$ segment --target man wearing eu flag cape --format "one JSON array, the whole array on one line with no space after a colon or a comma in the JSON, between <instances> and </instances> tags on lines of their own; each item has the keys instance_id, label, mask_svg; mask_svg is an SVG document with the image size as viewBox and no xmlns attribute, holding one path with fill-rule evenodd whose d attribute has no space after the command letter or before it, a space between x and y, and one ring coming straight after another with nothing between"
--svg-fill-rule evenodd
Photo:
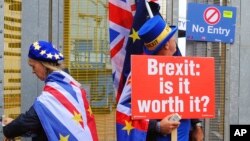
<instances>
[{"instance_id":1,"label":"man wearing eu flag cape","mask_svg":"<svg viewBox=\"0 0 250 141\"><path fill-rule=\"evenodd\" d=\"M64 58L62 54L50 43L46 41L37 41L30 45L29 54L28 53L29 60L28 62L32 69L32 71L41 81L45 81L45 85L40 96L38 96L33 105L27 112L20 115L15 119L7 118L3 119L4 125L3 132L7 140L19 136L32 137L32 141L80 141L84 140L89 141L98 141L96 129L95 120L88 103L84 89L82 89L80 84L71 76L62 70L62 61Z\"/></svg>"},{"instance_id":2,"label":"man wearing eu flag cape","mask_svg":"<svg viewBox=\"0 0 250 141\"><path fill-rule=\"evenodd\" d=\"M169 120L172 115L166 115L166 117L162 119L148 120L135 120L131 119L131 82L130 75L128 75L130 71L130 54L139 54L138 50L142 50L141 54L155 55L174 56L182 56L177 46L175 39L173 35L177 30L177 26L168 26L160 15L159 13L159 9L154 7L147 12L146 6L149 6L143 1L145 0L140 0L137 4L136 15L135 13L133 25L130 36L132 38L128 40L126 51L127 51L124 65L128 66L123 68L123 73L127 79L118 103L117 108L117 140L120 141L171 141L171 132L176 129L178 130L177 134L178 141L188 141L191 127L191 119L183 119L179 121L171 121ZM193 136L195 140L199 141L203 140L203 132L201 128L195 126ZM199 120L193 120L195 124L200 123ZM147 19L149 13L151 19Z\"/></svg>"}]
</instances>

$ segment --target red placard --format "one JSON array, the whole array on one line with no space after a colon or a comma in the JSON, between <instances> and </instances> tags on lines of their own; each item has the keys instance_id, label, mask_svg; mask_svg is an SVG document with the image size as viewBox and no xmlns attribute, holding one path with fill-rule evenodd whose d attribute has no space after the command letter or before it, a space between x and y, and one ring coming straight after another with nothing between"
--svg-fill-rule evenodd
<instances>
[{"instance_id":1,"label":"red placard","mask_svg":"<svg viewBox=\"0 0 250 141\"><path fill-rule=\"evenodd\" d=\"M210 57L177 57L157 56L133 55L132 57L132 105L132 118L137 119L160 119L171 113L176 113L180 114L182 118L215 118L215 93L214 58Z\"/></svg>"}]
</instances>

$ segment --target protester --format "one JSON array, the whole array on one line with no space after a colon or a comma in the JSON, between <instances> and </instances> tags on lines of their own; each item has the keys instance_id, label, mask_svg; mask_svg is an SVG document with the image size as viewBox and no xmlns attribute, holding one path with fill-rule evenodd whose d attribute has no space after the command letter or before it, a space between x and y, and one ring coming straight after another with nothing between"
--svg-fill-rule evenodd
<instances>
[{"instance_id":1,"label":"protester","mask_svg":"<svg viewBox=\"0 0 250 141\"><path fill-rule=\"evenodd\" d=\"M174 35L177 30L177 26L168 26L161 16L160 15L156 15L148 20L144 24L140 29L138 33L141 40L143 40L144 44L144 52L148 55L173 56L176 52L178 48L177 47L176 41L173 35ZM147 135L147 141L170 141L171 139L171 134L170 134L174 129L178 128L178 141L188 141L189 139L189 135L191 127L191 120L189 119L184 119L180 120L180 122L175 121L171 121L169 120L172 115L167 115L166 117L160 120L150 120ZM203 133L202 128L193 128L194 131L192 137L193 138L197 141L202 141L203 139Z\"/></svg>"},{"instance_id":2,"label":"protester","mask_svg":"<svg viewBox=\"0 0 250 141\"><path fill-rule=\"evenodd\" d=\"M95 121L86 97L86 93L79 83L67 73L64 72L62 66L63 55L50 43L45 41L38 41L30 45L28 56L29 58L28 63L32 69L34 74L42 81L45 81L45 85L40 96L37 97L34 103L28 111L20 115L16 119L6 118L3 119L4 124L3 131L6 140L19 136L32 137L32 141L45 141L47 140L52 141L61 140L78 141L82 140L91 141L97 141L97 135Z\"/></svg>"}]
</instances>

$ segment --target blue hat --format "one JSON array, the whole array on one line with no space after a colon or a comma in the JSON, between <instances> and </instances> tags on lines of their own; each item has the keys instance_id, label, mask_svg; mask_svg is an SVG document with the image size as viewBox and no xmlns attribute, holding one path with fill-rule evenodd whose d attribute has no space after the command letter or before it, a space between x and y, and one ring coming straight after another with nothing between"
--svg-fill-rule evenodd
<instances>
[{"instance_id":1,"label":"blue hat","mask_svg":"<svg viewBox=\"0 0 250 141\"><path fill-rule=\"evenodd\" d=\"M29 55L29 58L40 61L49 62L60 63L57 61L63 60L64 58L62 54L55 48L53 46L51 43L44 41L37 41L30 45L29 52L28 57Z\"/></svg>"},{"instance_id":2,"label":"blue hat","mask_svg":"<svg viewBox=\"0 0 250 141\"><path fill-rule=\"evenodd\" d=\"M138 34L143 41L144 43L144 51L145 53L150 55L158 53L166 42L170 41L169 40L174 34L177 30L177 27L175 26L168 26L161 16L157 15L152 18L151 18L143 24L143 26L139 29Z\"/></svg>"}]
</instances>

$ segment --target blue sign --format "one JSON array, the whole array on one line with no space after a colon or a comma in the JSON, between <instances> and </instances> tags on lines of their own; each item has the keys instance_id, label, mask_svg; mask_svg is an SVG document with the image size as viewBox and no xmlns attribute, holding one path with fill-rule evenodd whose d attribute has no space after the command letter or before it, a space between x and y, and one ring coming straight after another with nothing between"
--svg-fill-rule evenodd
<instances>
[{"instance_id":1,"label":"blue sign","mask_svg":"<svg viewBox=\"0 0 250 141\"><path fill-rule=\"evenodd\" d=\"M214 42L218 42L231 43L231 45L234 41L235 36L236 16L236 7L220 6L210 5L193 3L189 3L188 5L187 18L187 23L186 34L187 40L209 41Z\"/></svg>"}]
</instances>

